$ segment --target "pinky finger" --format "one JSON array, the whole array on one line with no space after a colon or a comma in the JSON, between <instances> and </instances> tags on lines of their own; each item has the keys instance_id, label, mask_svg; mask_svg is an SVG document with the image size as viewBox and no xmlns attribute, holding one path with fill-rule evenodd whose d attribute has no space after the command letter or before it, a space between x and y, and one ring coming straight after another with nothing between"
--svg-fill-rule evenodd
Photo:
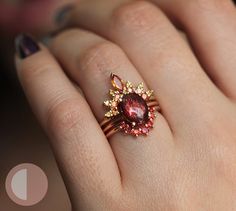
<instances>
[{"instance_id":1,"label":"pinky finger","mask_svg":"<svg viewBox=\"0 0 236 211\"><path fill-rule=\"evenodd\" d=\"M119 190L120 186L120 178L119 171L114 156L108 143L86 101L66 76L58 64L45 47L39 46L28 36L23 35L17 39L17 43L18 55L16 59L17 68L19 77L25 92L35 113L50 137L52 146L61 169L75 210L94 210L99 207L101 211L107 209L105 202L107 200L116 200L117 192L111 190Z\"/></svg>"}]
</instances>

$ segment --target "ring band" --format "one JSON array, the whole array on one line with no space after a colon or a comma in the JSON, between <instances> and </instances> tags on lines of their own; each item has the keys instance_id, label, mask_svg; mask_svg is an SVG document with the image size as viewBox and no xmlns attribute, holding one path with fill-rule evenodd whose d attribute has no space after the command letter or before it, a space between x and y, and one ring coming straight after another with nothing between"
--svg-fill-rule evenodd
<instances>
[{"instance_id":1,"label":"ring band","mask_svg":"<svg viewBox=\"0 0 236 211\"><path fill-rule=\"evenodd\" d=\"M135 86L129 81L126 82L122 80L117 75L111 74L111 83L114 89L111 89L110 92L112 99L104 101L104 105L110 109L105 115L104 119L100 124L103 131L107 138L120 131L122 131L127 134L138 137L140 135L148 135L149 131L153 128L154 120L156 116L156 111L160 111L160 107L154 95L152 90L145 91L143 83L141 83Z\"/></svg>"}]
</instances>

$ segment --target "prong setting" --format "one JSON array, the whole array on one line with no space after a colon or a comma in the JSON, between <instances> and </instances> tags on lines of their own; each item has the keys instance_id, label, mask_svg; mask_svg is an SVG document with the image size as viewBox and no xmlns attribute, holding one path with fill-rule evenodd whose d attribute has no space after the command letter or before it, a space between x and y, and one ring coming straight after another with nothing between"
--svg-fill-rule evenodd
<instances>
[{"instance_id":1,"label":"prong setting","mask_svg":"<svg viewBox=\"0 0 236 211\"><path fill-rule=\"evenodd\" d=\"M154 120L156 117L156 107L151 107L147 105L148 102L154 99L154 95L153 90L145 90L143 83L139 83L136 87L129 81L124 81L118 76L114 74L111 74L111 83L113 87L109 93L112 99L104 101L104 105L110 110L105 114L105 118L109 118L111 119L121 115L123 120L119 127L125 134L129 134L137 137L141 135L148 135L151 129L153 128Z\"/></svg>"}]
</instances>

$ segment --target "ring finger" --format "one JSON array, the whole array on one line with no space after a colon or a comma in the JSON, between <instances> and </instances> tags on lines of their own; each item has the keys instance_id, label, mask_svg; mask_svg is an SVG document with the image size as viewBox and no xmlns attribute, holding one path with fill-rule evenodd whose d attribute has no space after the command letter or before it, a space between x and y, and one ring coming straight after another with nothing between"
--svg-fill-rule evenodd
<instances>
[{"instance_id":1,"label":"ring finger","mask_svg":"<svg viewBox=\"0 0 236 211\"><path fill-rule=\"evenodd\" d=\"M186 136L186 132L193 130L202 130L206 129L202 125L202 121L218 121L225 112L223 107L217 105L228 105L229 101L215 86L205 73L190 48L180 36L174 25L168 19L164 13L156 6L146 1L117 0L113 2L106 0L98 1L81 1L79 6L72 12L71 18L74 25L80 26L95 32L111 40L122 48L126 53L151 89L158 91L158 99L164 116L173 130L175 137L179 137Z\"/></svg>"},{"instance_id":2,"label":"ring finger","mask_svg":"<svg viewBox=\"0 0 236 211\"><path fill-rule=\"evenodd\" d=\"M106 99L107 99L109 88L111 88L109 80L111 72L118 75L123 79L133 82L135 85L143 81L143 79L121 49L116 45L92 33L78 29L72 29L58 35L52 42L50 46L55 55L60 61L74 81L79 84L96 117L99 122L104 118L104 109L101 103ZM171 131L165 119L159 114L155 123L155 127L151 132L148 137L139 137L139 141L132 140L132 136L124 136L120 132L110 139L110 143L119 165L122 174L127 173L132 174L137 178L137 171L130 171L130 169L139 169L142 165L142 169L145 169L145 162L152 163L153 165L157 165L157 156L161 156L160 152L166 154L171 149L170 145L172 142L172 136ZM155 160L155 162L150 162L150 160ZM145 142L141 140L145 138Z\"/></svg>"}]
</instances>

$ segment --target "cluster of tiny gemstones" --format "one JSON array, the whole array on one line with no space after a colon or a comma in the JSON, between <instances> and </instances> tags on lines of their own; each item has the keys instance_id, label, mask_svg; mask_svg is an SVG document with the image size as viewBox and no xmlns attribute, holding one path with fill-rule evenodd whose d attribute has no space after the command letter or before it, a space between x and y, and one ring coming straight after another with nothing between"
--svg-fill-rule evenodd
<instances>
[{"instance_id":1,"label":"cluster of tiny gemstones","mask_svg":"<svg viewBox=\"0 0 236 211\"><path fill-rule=\"evenodd\" d=\"M135 136L144 135L148 135L149 132L152 127L153 129L154 120L156 116L155 112L155 108L149 108L149 118L148 122L143 125L139 125L137 128L135 123L129 124L125 121L123 121L120 127L126 134L130 134Z\"/></svg>"},{"instance_id":2,"label":"cluster of tiny gemstones","mask_svg":"<svg viewBox=\"0 0 236 211\"><path fill-rule=\"evenodd\" d=\"M119 103L122 103L123 97L126 95L134 93L140 96L146 102L148 102L153 95L153 90L147 90L147 92L144 88L144 84L142 83L141 83L136 86L135 86L130 82L128 81L126 82L120 79L117 75L111 74L111 82L114 89L111 89L109 93L112 99L104 101L104 105L109 108L109 110L105 115L106 118L112 118L120 114L118 107ZM154 120L156 116L155 111L157 110L153 107L148 107L148 121L142 124L138 124L135 122L122 121L120 127L126 134L130 134L134 136L145 135L147 135L153 126Z\"/></svg>"}]
</instances>

